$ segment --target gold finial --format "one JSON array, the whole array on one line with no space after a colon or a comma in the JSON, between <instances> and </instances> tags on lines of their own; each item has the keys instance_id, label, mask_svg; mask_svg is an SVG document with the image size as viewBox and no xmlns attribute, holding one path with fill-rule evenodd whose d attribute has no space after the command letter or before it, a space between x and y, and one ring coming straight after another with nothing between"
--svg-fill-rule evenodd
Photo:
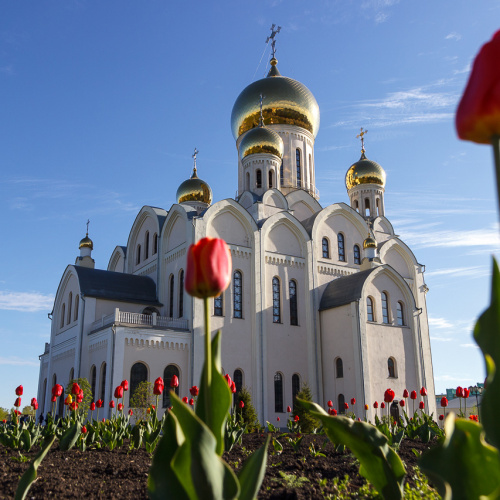
<instances>
[{"instance_id":1,"label":"gold finial","mask_svg":"<svg viewBox=\"0 0 500 500\"><path fill-rule=\"evenodd\" d=\"M280 32L281 28L279 25L276 30L276 24L272 24L271 31L271 35L267 37L266 41L266 45L271 39L272 55L271 59L275 59L276 51L275 42L276 44L275 36Z\"/></svg>"},{"instance_id":2,"label":"gold finial","mask_svg":"<svg viewBox=\"0 0 500 500\"><path fill-rule=\"evenodd\" d=\"M90 220L88 219L86 223L86 237L88 237L88 231Z\"/></svg>"},{"instance_id":3,"label":"gold finial","mask_svg":"<svg viewBox=\"0 0 500 500\"><path fill-rule=\"evenodd\" d=\"M197 177L197 162L196 164L197 159L197 155L199 152L195 146L194 151L194 152L192 156L194 164L193 165L193 173L192 177Z\"/></svg>"},{"instance_id":4,"label":"gold finial","mask_svg":"<svg viewBox=\"0 0 500 500\"><path fill-rule=\"evenodd\" d=\"M363 130L363 127L361 127L360 132L356 137L361 139L361 151L363 155L365 153L364 142L364 135L369 131L367 130Z\"/></svg>"},{"instance_id":5,"label":"gold finial","mask_svg":"<svg viewBox=\"0 0 500 500\"><path fill-rule=\"evenodd\" d=\"M265 97L261 92L259 101L260 105L260 117L259 126L262 127L264 126L263 111L263 101Z\"/></svg>"}]
</instances>

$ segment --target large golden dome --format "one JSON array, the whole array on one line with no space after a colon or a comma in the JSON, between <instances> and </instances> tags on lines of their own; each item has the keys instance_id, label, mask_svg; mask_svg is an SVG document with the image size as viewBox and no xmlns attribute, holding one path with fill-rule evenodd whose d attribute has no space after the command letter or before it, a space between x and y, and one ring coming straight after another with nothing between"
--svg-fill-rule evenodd
<instances>
[{"instance_id":1,"label":"large golden dome","mask_svg":"<svg viewBox=\"0 0 500 500\"><path fill-rule=\"evenodd\" d=\"M202 202L209 205L211 204L213 197L212 191L208 183L198 178L196 168L194 167L192 176L181 184L178 189L176 195L178 203L189 202L187 201Z\"/></svg>"},{"instance_id":2,"label":"large golden dome","mask_svg":"<svg viewBox=\"0 0 500 500\"><path fill-rule=\"evenodd\" d=\"M84 248L90 248L90 250L93 250L93 242L88 236L88 232L85 237L82 239L81 240L79 244L79 249Z\"/></svg>"},{"instance_id":3,"label":"large golden dome","mask_svg":"<svg viewBox=\"0 0 500 500\"><path fill-rule=\"evenodd\" d=\"M283 141L277 132L263 126L259 126L246 132L240 143L239 150L241 159L242 159L251 154L264 153L272 154L279 157L281 159L283 157L284 149Z\"/></svg>"},{"instance_id":4,"label":"large golden dome","mask_svg":"<svg viewBox=\"0 0 500 500\"><path fill-rule=\"evenodd\" d=\"M386 174L383 168L377 163L366 158L364 151L363 150L360 160L352 165L347 172L345 182L348 190L360 184L378 184L384 187L386 180Z\"/></svg>"},{"instance_id":5,"label":"large golden dome","mask_svg":"<svg viewBox=\"0 0 500 500\"><path fill-rule=\"evenodd\" d=\"M290 78L281 76L276 66L277 60L273 58L271 62L271 68L267 77L256 81L247 86L239 95L233 107L231 118L231 126L233 135L236 139L247 131L259 125L260 119L260 95L264 96L263 109L262 108L264 124L286 124L299 126L309 131L315 137L319 129L320 121L319 107L315 98L306 86L299 82Z\"/></svg>"}]
</instances>

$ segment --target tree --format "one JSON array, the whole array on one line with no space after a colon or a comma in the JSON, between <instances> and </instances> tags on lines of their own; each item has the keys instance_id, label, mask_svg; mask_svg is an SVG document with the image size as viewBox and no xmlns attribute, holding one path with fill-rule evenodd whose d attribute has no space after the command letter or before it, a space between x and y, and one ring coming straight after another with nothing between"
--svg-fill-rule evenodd
<instances>
[{"instance_id":1,"label":"tree","mask_svg":"<svg viewBox=\"0 0 500 500\"><path fill-rule=\"evenodd\" d=\"M259 430L260 424L258 420L256 411L252 403L252 398L250 393L246 387L242 387L242 389L237 393L236 397L236 401L235 410L238 415L243 415L243 420L248 432L255 432ZM243 401L244 405L243 409L239 408L240 401Z\"/></svg>"},{"instance_id":2,"label":"tree","mask_svg":"<svg viewBox=\"0 0 500 500\"><path fill-rule=\"evenodd\" d=\"M153 394L153 383L146 381L142 381L144 382L139 383L134 392L131 396L129 404L129 407L132 408L138 420L145 418L147 408L155 404L156 399Z\"/></svg>"},{"instance_id":3,"label":"tree","mask_svg":"<svg viewBox=\"0 0 500 500\"><path fill-rule=\"evenodd\" d=\"M305 409L298 402L294 405L294 409L292 413L292 418L298 415L300 428L302 433L311 433L315 429L320 427L320 422L316 419ZM308 401L313 401L311 389L306 382L296 396L296 399L300 399Z\"/></svg>"},{"instance_id":4,"label":"tree","mask_svg":"<svg viewBox=\"0 0 500 500\"><path fill-rule=\"evenodd\" d=\"M90 405L94 398L92 393L91 388L89 381L85 378L78 378L76 379L70 380L66 388L65 393L62 397L66 397L71 394L72 387L74 383L77 383L83 391L84 397L83 401L78 404L78 413L87 413L90 409ZM73 401L76 401L76 395L72 395Z\"/></svg>"},{"instance_id":5,"label":"tree","mask_svg":"<svg viewBox=\"0 0 500 500\"><path fill-rule=\"evenodd\" d=\"M32 406L28 405L29 406L25 406L22 410L22 414L24 415L35 416L35 412Z\"/></svg>"},{"instance_id":6,"label":"tree","mask_svg":"<svg viewBox=\"0 0 500 500\"><path fill-rule=\"evenodd\" d=\"M5 420L7 420L9 417L9 411L4 408L0 407L0 421Z\"/></svg>"}]
</instances>

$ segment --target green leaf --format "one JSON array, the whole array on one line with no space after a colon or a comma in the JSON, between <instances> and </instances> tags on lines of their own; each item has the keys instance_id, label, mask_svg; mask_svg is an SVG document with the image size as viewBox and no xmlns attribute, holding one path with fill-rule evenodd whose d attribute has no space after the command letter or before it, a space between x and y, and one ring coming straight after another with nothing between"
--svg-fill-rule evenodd
<instances>
[{"instance_id":1,"label":"green leaf","mask_svg":"<svg viewBox=\"0 0 500 500\"><path fill-rule=\"evenodd\" d=\"M173 410L181 427L185 440L174 457L172 465L178 479L185 488L192 487L196 493L195 497L190 491L190 498L209 499L230 499L237 498L239 493L239 483L233 471L220 457L216 452L217 441L211 431L197 415L174 394L172 394L172 400Z\"/></svg>"},{"instance_id":2,"label":"green leaf","mask_svg":"<svg viewBox=\"0 0 500 500\"><path fill-rule=\"evenodd\" d=\"M267 452L270 436L268 436L263 446L249 457L245 462L238 476L241 490L239 500L252 500L256 498L265 474L267 462Z\"/></svg>"},{"instance_id":3,"label":"green leaf","mask_svg":"<svg viewBox=\"0 0 500 500\"><path fill-rule=\"evenodd\" d=\"M474 337L482 351L485 358L486 369L488 378L486 387L482 398L480 414L481 420L488 438L497 448L500 448L500 427L498 424L498 416L500 413L500 377L496 369L500 364L500 274L497 262L493 258L493 266L491 296L491 302L489 308L481 315L476 324L474 330Z\"/></svg>"},{"instance_id":4,"label":"green leaf","mask_svg":"<svg viewBox=\"0 0 500 500\"><path fill-rule=\"evenodd\" d=\"M348 417L330 416L317 404L302 400L297 400L322 422L326 433L333 443L347 446L360 462L359 473L369 481L385 499L403 499L403 486L405 475L405 468L398 455L389 445L388 439L375 427L368 423L354 421Z\"/></svg>"},{"instance_id":5,"label":"green leaf","mask_svg":"<svg viewBox=\"0 0 500 500\"><path fill-rule=\"evenodd\" d=\"M143 438L144 431L143 427L139 425L135 425L132 431L132 441L134 448L138 449L141 447Z\"/></svg>"},{"instance_id":6,"label":"green leaf","mask_svg":"<svg viewBox=\"0 0 500 500\"><path fill-rule=\"evenodd\" d=\"M37 470L40 464L50 449L56 438L55 435L48 439L43 442L40 452L37 455L23 475L20 480L15 494L15 500L24 500L33 482L37 476Z\"/></svg>"},{"instance_id":7,"label":"green leaf","mask_svg":"<svg viewBox=\"0 0 500 500\"><path fill-rule=\"evenodd\" d=\"M62 451L66 451L71 449L76 443L78 438L81 434L81 425L79 421L77 421L71 426L67 430L62 436L59 443L59 447Z\"/></svg>"},{"instance_id":8,"label":"green leaf","mask_svg":"<svg viewBox=\"0 0 500 500\"><path fill-rule=\"evenodd\" d=\"M205 395L206 385L206 366L203 367L199 394L196 407L196 414L210 429L215 437L217 444L216 450L220 457L224 451L224 436L226 419L231 405L232 394L229 388L226 380L221 373L221 335L219 330L212 340L212 380L211 387L208 388L210 405L210 410L206 409Z\"/></svg>"},{"instance_id":9,"label":"green leaf","mask_svg":"<svg viewBox=\"0 0 500 500\"><path fill-rule=\"evenodd\" d=\"M488 498L497 498L500 493L500 456L498 450L485 442L483 429L481 425L472 421L461 419L455 420L454 414L450 412L445 422L445 439L423 455L419 462L421 468L437 486L439 492L445 498L453 498L453 500L470 500Z\"/></svg>"}]
</instances>

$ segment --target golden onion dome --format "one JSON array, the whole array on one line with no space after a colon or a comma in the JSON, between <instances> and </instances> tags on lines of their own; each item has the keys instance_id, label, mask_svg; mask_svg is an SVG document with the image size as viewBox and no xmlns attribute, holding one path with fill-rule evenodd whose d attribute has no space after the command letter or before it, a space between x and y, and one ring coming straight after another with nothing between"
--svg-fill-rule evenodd
<instances>
[{"instance_id":1,"label":"golden onion dome","mask_svg":"<svg viewBox=\"0 0 500 500\"><path fill-rule=\"evenodd\" d=\"M182 182L178 189L176 194L177 202L180 203L192 201L195 202L202 202L210 205L212 201L213 197L212 191L208 183L198 178L195 166L191 178Z\"/></svg>"},{"instance_id":2,"label":"golden onion dome","mask_svg":"<svg viewBox=\"0 0 500 500\"><path fill-rule=\"evenodd\" d=\"M316 137L320 123L320 115L318 103L313 95L307 87L301 83L290 78L281 76L277 68L277 61L274 57L271 61L271 68L266 78L255 81L246 87L237 98L233 107L231 118L231 126L233 135L236 139L247 131L259 125L260 119L260 95L265 96L262 111L264 124L287 124L301 127L312 133Z\"/></svg>"},{"instance_id":3,"label":"golden onion dome","mask_svg":"<svg viewBox=\"0 0 500 500\"><path fill-rule=\"evenodd\" d=\"M352 165L347 172L345 182L348 190L360 184L379 184L384 188L386 180L386 174L383 168L377 163L366 158L364 151L363 150L360 160Z\"/></svg>"},{"instance_id":4,"label":"golden onion dome","mask_svg":"<svg viewBox=\"0 0 500 500\"><path fill-rule=\"evenodd\" d=\"M363 249L373 248L377 248L377 244L375 240L369 236L364 240L363 245Z\"/></svg>"},{"instance_id":5,"label":"golden onion dome","mask_svg":"<svg viewBox=\"0 0 500 500\"><path fill-rule=\"evenodd\" d=\"M281 159L283 157L284 149L283 141L279 134L269 128L263 126L259 126L246 132L240 143L239 150L241 159L242 159L251 154L263 153L272 154L279 157Z\"/></svg>"},{"instance_id":6,"label":"golden onion dome","mask_svg":"<svg viewBox=\"0 0 500 500\"><path fill-rule=\"evenodd\" d=\"M81 240L79 244L79 249L86 248L90 248L90 250L93 250L93 242L88 236L88 232L85 237L82 239Z\"/></svg>"}]
</instances>

